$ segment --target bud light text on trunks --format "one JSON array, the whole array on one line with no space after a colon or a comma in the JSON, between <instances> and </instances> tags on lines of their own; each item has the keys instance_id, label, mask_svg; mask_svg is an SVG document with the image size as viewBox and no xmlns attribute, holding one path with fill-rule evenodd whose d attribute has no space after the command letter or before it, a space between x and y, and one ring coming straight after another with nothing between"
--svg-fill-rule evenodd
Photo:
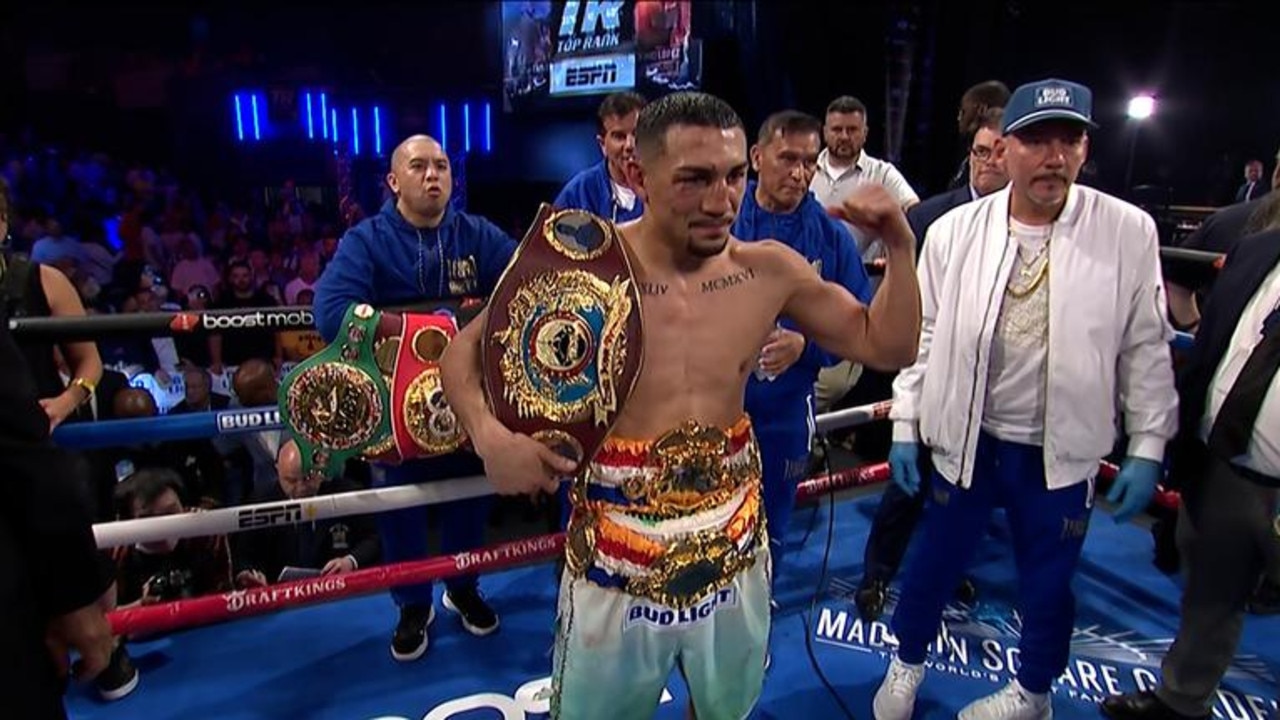
<instances>
[{"instance_id":1,"label":"bud light text on trunks","mask_svg":"<svg viewBox=\"0 0 1280 720\"><path fill-rule=\"evenodd\" d=\"M722 607L732 607L738 604L736 589L731 587L721 589L695 606L679 611L641 601L628 608L623 630L628 630L640 623L656 628L678 628L694 625L710 617Z\"/></svg>"}]
</instances>

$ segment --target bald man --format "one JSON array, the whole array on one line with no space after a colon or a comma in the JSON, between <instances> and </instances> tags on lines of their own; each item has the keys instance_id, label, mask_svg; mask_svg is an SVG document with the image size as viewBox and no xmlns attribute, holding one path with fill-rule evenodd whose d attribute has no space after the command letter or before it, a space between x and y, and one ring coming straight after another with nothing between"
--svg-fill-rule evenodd
<instances>
[{"instance_id":1,"label":"bald man","mask_svg":"<svg viewBox=\"0 0 1280 720\"><path fill-rule=\"evenodd\" d=\"M282 571L287 567L306 569L325 575L342 574L373 566L379 560L380 550L376 527L372 516L350 516L242 533L233 537L235 576L238 587L259 587L282 580ZM278 483L253 498L255 503L279 502L287 500L299 500L358 490L359 486L344 477L336 477L322 481L302 473L301 455L296 444L291 440L282 443L276 463Z\"/></svg>"},{"instance_id":2,"label":"bald man","mask_svg":"<svg viewBox=\"0 0 1280 720\"><path fill-rule=\"evenodd\" d=\"M486 219L451 208L452 177L450 159L439 143L426 135L415 135L402 142L394 151L386 181L394 196L377 214L348 229L317 285L314 305L317 327L328 343L340 333L344 313L352 303L366 303L379 307L492 294L518 243ZM433 510L441 522L442 551L448 555L473 549L483 544L488 508L488 497L431 507L422 507L381 514L378 519L384 561L391 563L423 558L428 554L428 511ZM400 609L400 619L392 638L391 653L395 659L407 662L421 657L428 647L427 628L434 617L432 585L427 583L392 589L392 595ZM483 465L472 454L457 454L391 466L373 466L374 487L395 486L483 473ZM487 635L498 628L498 618L479 593L476 575L447 580L443 606L457 613L465 629L475 635Z\"/></svg>"},{"instance_id":3,"label":"bald man","mask_svg":"<svg viewBox=\"0 0 1280 720\"><path fill-rule=\"evenodd\" d=\"M232 385L236 406L246 409L277 405L278 381L274 365L270 362L259 359L249 359L239 365L232 379ZM265 430L235 436L233 441L245 449L251 461L251 494L260 494L268 491L277 484L276 461L284 435L282 430ZM244 482L233 477L223 489L228 505L240 504L244 487Z\"/></svg>"}]
</instances>

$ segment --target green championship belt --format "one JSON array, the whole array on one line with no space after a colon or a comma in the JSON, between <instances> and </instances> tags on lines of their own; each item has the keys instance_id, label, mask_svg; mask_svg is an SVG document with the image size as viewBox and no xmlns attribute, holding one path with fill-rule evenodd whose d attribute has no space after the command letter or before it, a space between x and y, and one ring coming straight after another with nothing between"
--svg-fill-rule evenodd
<instances>
[{"instance_id":1,"label":"green championship belt","mask_svg":"<svg viewBox=\"0 0 1280 720\"><path fill-rule=\"evenodd\" d=\"M329 478L339 474L347 460L383 445L392 432L390 391L374 355L374 342L382 315L368 305L360 304L349 307L338 335L325 349L296 366L279 386L279 397L282 421L299 446L304 474L319 473Z\"/></svg>"},{"instance_id":2,"label":"green championship belt","mask_svg":"<svg viewBox=\"0 0 1280 720\"><path fill-rule=\"evenodd\" d=\"M596 454L631 394L640 371L643 349L640 297L621 234L612 223L582 210L554 210L544 203L490 299L481 350L487 397L496 417L509 429L530 435L578 463L578 469Z\"/></svg>"}]
</instances>

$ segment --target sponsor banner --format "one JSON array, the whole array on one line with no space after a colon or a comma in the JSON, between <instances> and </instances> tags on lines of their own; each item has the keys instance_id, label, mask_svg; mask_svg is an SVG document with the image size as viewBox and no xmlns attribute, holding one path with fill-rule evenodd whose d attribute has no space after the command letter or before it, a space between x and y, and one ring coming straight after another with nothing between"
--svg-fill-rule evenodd
<instances>
[{"instance_id":1,"label":"sponsor banner","mask_svg":"<svg viewBox=\"0 0 1280 720\"><path fill-rule=\"evenodd\" d=\"M317 514L315 503L307 503L294 501L242 509L237 514L237 526L240 530L253 529L295 524L308 520L314 520Z\"/></svg>"},{"instance_id":2,"label":"sponsor banner","mask_svg":"<svg viewBox=\"0 0 1280 720\"><path fill-rule=\"evenodd\" d=\"M544 557L549 554L558 552L563 543L562 535L545 535L512 542L486 549L461 553L452 556L458 572L465 572L478 567L490 568L505 567L530 559Z\"/></svg>"},{"instance_id":3,"label":"sponsor banner","mask_svg":"<svg viewBox=\"0 0 1280 720\"><path fill-rule=\"evenodd\" d=\"M293 309L228 311L204 312L200 313L182 312L176 313L170 321L170 329L176 333L192 332L198 329L208 332L219 332L229 330L256 329L285 330L314 328L314 315L310 309Z\"/></svg>"},{"instance_id":4,"label":"sponsor banner","mask_svg":"<svg viewBox=\"0 0 1280 720\"><path fill-rule=\"evenodd\" d=\"M1050 690L1056 698L1097 705L1111 696L1138 691L1154 690L1158 686L1161 664L1172 643L1173 637L1146 637L1133 629L1107 628L1101 623L1075 627L1068 666ZM1022 618L1015 610L999 602L980 602L973 606L956 603L947 606L939 635L929 649L926 665L931 673L989 685L992 693L1015 678L1019 667ZM823 605L812 629L815 643L858 653L879 655L887 663L899 645L888 624L893 608L887 608L883 621L863 621L851 599L857 582L836 578L831 585L843 602ZM1215 698L1214 716L1234 720L1269 720L1277 710L1274 673L1261 658L1241 655L1230 668Z\"/></svg>"},{"instance_id":5,"label":"sponsor banner","mask_svg":"<svg viewBox=\"0 0 1280 720\"><path fill-rule=\"evenodd\" d=\"M551 66L550 83L550 92L554 95L574 95L607 93L634 87L636 65L634 55L626 54L609 55L573 58L553 62Z\"/></svg>"},{"instance_id":6,"label":"sponsor banner","mask_svg":"<svg viewBox=\"0 0 1280 720\"><path fill-rule=\"evenodd\" d=\"M283 425L279 410L268 406L262 408L220 411L216 415L216 426L219 434L237 434L252 431L265 431L281 429Z\"/></svg>"}]
</instances>

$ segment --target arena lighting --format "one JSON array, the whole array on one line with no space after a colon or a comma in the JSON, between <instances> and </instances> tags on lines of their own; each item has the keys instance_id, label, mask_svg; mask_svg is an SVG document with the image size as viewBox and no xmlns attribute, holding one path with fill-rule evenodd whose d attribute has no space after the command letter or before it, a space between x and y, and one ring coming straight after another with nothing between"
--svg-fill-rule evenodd
<instances>
[{"instance_id":1,"label":"arena lighting","mask_svg":"<svg viewBox=\"0 0 1280 720\"><path fill-rule=\"evenodd\" d=\"M382 151L380 108L374 105L373 110L374 136L374 147L376 156L382 156Z\"/></svg>"},{"instance_id":2,"label":"arena lighting","mask_svg":"<svg viewBox=\"0 0 1280 720\"><path fill-rule=\"evenodd\" d=\"M339 140L337 113L336 108L331 111L332 133L332 139L335 145L335 147Z\"/></svg>"},{"instance_id":3,"label":"arena lighting","mask_svg":"<svg viewBox=\"0 0 1280 720\"><path fill-rule=\"evenodd\" d=\"M1155 98L1148 94L1141 94L1131 98L1128 103L1127 114L1129 118L1136 120L1144 120L1150 117L1154 114L1155 106Z\"/></svg>"},{"instance_id":4,"label":"arena lighting","mask_svg":"<svg viewBox=\"0 0 1280 720\"><path fill-rule=\"evenodd\" d=\"M308 91L305 95L305 100L307 120L307 127L308 139L314 139L314 126L313 111L312 94Z\"/></svg>"},{"instance_id":5,"label":"arena lighting","mask_svg":"<svg viewBox=\"0 0 1280 720\"><path fill-rule=\"evenodd\" d=\"M470 153L471 149L470 107L470 103L464 103L463 108L464 130L464 152Z\"/></svg>"},{"instance_id":6,"label":"arena lighting","mask_svg":"<svg viewBox=\"0 0 1280 720\"><path fill-rule=\"evenodd\" d=\"M256 93L251 95L251 103L254 134L255 141L261 140L257 97Z\"/></svg>"},{"instance_id":7,"label":"arena lighting","mask_svg":"<svg viewBox=\"0 0 1280 720\"><path fill-rule=\"evenodd\" d=\"M329 113L327 107L327 94L322 92L320 95L320 113L322 132L322 138L327 139L329 135L328 128L328 123Z\"/></svg>"},{"instance_id":8,"label":"arena lighting","mask_svg":"<svg viewBox=\"0 0 1280 720\"><path fill-rule=\"evenodd\" d=\"M354 105L352 108L352 132L353 154L360 155L359 129L358 126L358 110Z\"/></svg>"},{"instance_id":9,"label":"arena lighting","mask_svg":"<svg viewBox=\"0 0 1280 720\"><path fill-rule=\"evenodd\" d=\"M491 139L491 104L487 101L484 105L484 153L490 153L492 148Z\"/></svg>"},{"instance_id":10,"label":"arena lighting","mask_svg":"<svg viewBox=\"0 0 1280 720\"><path fill-rule=\"evenodd\" d=\"M239 141L244 141L244 135L242 105L240 94L235 94L234 99L235 115L237 135Z\"/></svg>"},{"instance_id":11,"label":"arena lighting","mask_svg":"<svg viewBox=\"0 0 1280 720\"><path fill-rule=\"evenodd\" d=\"M446 107L444 103L440 103L439 108L439 133L440 131L439 143L447 155L447 126Z\"/></svg>"}]
</instances>

